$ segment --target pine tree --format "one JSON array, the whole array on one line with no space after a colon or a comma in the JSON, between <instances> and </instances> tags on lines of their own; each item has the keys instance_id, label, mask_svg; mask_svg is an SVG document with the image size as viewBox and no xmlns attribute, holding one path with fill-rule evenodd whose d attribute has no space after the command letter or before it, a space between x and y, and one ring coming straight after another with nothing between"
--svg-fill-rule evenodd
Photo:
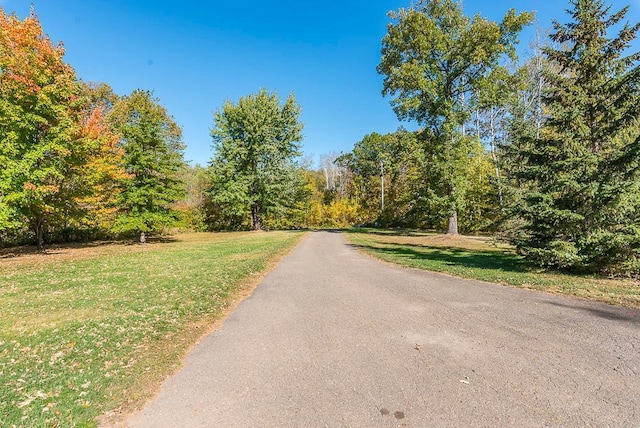
<instances>
[{"instance_id":1,"label":"pine tree","mask_svg":"<svg viewBox=\"0 0 640 428\"><path fill-rule=\"evenodd\" d=\"M528 133L519 153L525 164L516 173L517 178L527 183L528 193L515 212L524 223L514 241L522 253L541 265L571 270L610 272L622 270L637 270L640 240L639 162L640 138L637 125L640 102L638 90L640 71L637 64L638 54L622 56L640 27L626 23L612 39L607 34L625 18L628 8L612 14L602 0L571 0L571 22L565 25L555 22L551 40L560 47L545 47L544 54L559 72L545 74L550 88L543 99L549 116L538 136Z\"/></svg>"}]
</instances>

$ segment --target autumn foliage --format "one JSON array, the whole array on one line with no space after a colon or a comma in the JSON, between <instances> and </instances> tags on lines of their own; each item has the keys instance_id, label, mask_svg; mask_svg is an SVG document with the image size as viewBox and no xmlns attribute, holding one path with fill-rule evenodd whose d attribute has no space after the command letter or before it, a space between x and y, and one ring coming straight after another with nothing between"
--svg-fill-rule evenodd
<instances>
[{"instance_id":1,"label":"autumn foliage","mask_svg":"<svg viewBox=\"0 0 640 428\"><path fill-rule=\"evenodd\" d=\"M109 204L117 191L114 185L124 172L121 166L122 152L116 147L117 137L104 125L103 112L99 107L93 107L83 95L83 83L78 80L72 67L63 61L64 50L61 44L56 45L44 34L37 16L33 13L22 21L15 15L7 15L0 7L0 142L0 163L5 166L0 173L0 229L5 230L28 225L35 237L38 246L42 247L46 231L65 228L102 218L114 209Z\"/></svg>"}]
</instances>

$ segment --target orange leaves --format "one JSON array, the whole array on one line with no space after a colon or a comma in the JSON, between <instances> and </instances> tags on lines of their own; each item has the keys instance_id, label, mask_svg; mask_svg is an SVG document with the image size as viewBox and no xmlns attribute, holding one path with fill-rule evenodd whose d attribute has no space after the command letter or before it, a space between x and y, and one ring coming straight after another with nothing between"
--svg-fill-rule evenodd
<instances>
[{"instance_id":1,"label":"orange leaves","mask_svg":"<svg viewBox=\"0 0 640 428\"><path fill-rule=\"evenodd\" d=\"M117 211L114 207L120 191L119 187L122 180L130 177L124 169L123 164L124 151L118 145L120 137L111 130L110 126L106 123L104 115L104 107L98 106L87 111L77 138L77 149L85 152L85 162L79 166L78 174L82 175L82 183L86 190L76 196L77 202L87 211L91 212L92 222L101 225L109 222L109 218Z\"/></svg>"},{"instance_id":2,"label":"orange leaves","mask_svg":"<svg viewBox=\"0 0 640 428\"><path fill-rule=\"evenodd\" d=\"M30 182L25 182L23 185L23 189L30 192L34 193L45 194L57 194L60 190L60 186L56 185L37 185Z\"/></svg>"},{"instance_id":3,"label":"orange leaves","mask_svg":"<svg viewBox=\"0 0 640 428\"><path fill-rule=\"evenodd\" d=\"M0 89L4 94L16 91L24 91L37 94L43 86L53 83L60 76L65 76L71 79L76 79L72 68L63 62L64 50L62 45L54 46L50 39L44 34L38 17L33 13L22 21L14 14L8 15L0 7L0 67L3 71L0 75Z\"/></svg>"},{"instance_id":4,"label":"orange leaves","mask_svg":"<svg viewBox=\"0 0 640 428\"><path fill-rule=\"evenodd\" d=\"M110 130L104 119L104 108L100 107L96 107L91 110L89 114L84 123L82 131L83 135L89 138L93 139L97 139L101 137L110 132ZM114 146L117 141L118 137L112 134L114 141L115 139Z\"/></svg>"},{"instance_id":5,"label":"orange leaves","mask_svg":"<svg viewBox=\"0 0 640 428\"><path fill-rule=\"evenodd\" d=\"M89 116L85 122L83 129L83 133L87 136L91 138L96 138L107 128L102 120L102 109L97 108L92 110Z\"/></svg>"},{"instance_id":6,"label":"orange leaves","mask_svg":"<svg viewBox=\"0 0 640 428\"><path fill-rule=\"evenodd\" d=\"M123 164L124 150L117 145L120 139L118 135L114 133L106 122L104 116L104 108L97 107L92 109L84 123L82 130L83 137L93 143L93 149L88 159L87 168L92 169L96 169L98 175L109 178L109 181L116 181L129 177L122 167Z\"/></svg>"},{"instance_id":7,"label":"orange leaves","mask_svg":"<svg viewBox=\"0 0 640 428\"><path fill-rule=\"evenodd\" d=\"M17 84L21 84L24 88L31 92L36 93L40 91L40 87L36 85L34 81L22 75L19 75L8 73L5 78L7 81L11 82L11 81Z\"/></svg>"},{"instance_id":8,"label":"orange leaves","mask_svg":"<svg viewBox=\"0 0 640 428\"><path fill-rule=\"evenodd\" d=\"M37 188L37 186L32 183L28 182L25 182L23 185L23 189L29 191L35 191Z\"/></svg>"}]
</instances>

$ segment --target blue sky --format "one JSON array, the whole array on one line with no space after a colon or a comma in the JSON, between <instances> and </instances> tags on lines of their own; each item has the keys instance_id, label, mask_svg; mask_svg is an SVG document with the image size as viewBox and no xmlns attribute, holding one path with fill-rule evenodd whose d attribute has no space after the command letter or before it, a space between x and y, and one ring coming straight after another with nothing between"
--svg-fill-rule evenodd
<instances>
[{"instance_id":1,"label":"blue sky","mask_svg":"<svg viewBox=\"0 0 640 428\"><path fill-rule=\"evenodd\" d=\"M66 58L83 80L109 83L117 94L124 95L137 88L151 89L183 128L187 160L205 165L212 156L209 130L212 125L212 114L227 99L235 100L264 88L277 91L282 98L293 92L302 107L302 119L305 125L303 148L306 155L317 157L325 153L347 151L366 134L373 132L392 132L400 125L387 100L381 96L382 78L375 71L380 59L380 43L389 21L386 12L410 5L411 0L272 1L260 0L229 1L107 0L0 0L0 6L23 17L28 14L30 3L34 3L45 32L55 41L64 41ZM543 28L550 27L552 18L565 22L568 2L564 0L545 0L539 1L465 0L465 12L499 20L509 8L537 11L537 24ZM632 22L640 21L640 0L608 1L616 9L631 3L629 18ZM521 43L525 49L534 33L533 28L522 34Z\"/></svg>"}]
</instances>

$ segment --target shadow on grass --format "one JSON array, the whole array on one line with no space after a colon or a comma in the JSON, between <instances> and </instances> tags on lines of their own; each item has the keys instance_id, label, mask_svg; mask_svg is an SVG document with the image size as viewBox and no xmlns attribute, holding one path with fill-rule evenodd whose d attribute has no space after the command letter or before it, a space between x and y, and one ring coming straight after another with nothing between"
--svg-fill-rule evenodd
<instances>
[{"instance_id":1,"label":"shadow on grass","mask_svg":"<svg viewBox=\"0 0 640 428\"><path fill-rule=\"evenodd\" d=\"M43 250L38 250L36 246L30 245L4 248L0 249L0 260L5 259L11 259L29 256L50 256L60 254L72 250L96 248L112 245L119 245L128 246L143 245L137 240L131 239L129 240L105 240L85 242L79 242L52 244L46 244ZM163 244L179 242L180 239L168 236L148 237L145 245Z\"/></svg>"},{"instance_id":2,"label":"shadow on grass","mask_svg":"<svg viewBox=\"0 0 640 428\"><path fill-rule=\"evenodd\" d=\"M372 253L385 254L395 257L420 261L420 260L438 262L450 266L460 266L470 268L493 270L499 270L508 272L527 273L531 272L532 268L520 257L516 255L502 253L497 251L467 250L454 247L434 247L412 244L388 244L386 242L384 247L369 245L351 244L352 246Z\"/></svg>"},{"instance_id":3,"label":"shadow on grass","mask_svg":"<svg viewBox=\"0 0 640 428\"><path fill-rule=\"evenodd\" d=\"M157 237L153 236L151 237L147 237L147 243L159 243L163 244L170 243L180 242L180 239L170 236L161 236ZM133 245L138 244L139 244L139 242L134 240L132 243Z\"/></svg>"},{"instance_id":4,"label":"shadow on grass","mask_svg":"<svg viewBox=\"0 0 640 428\"><path fill-rule=\"evenodd\" d=\"M433 234L437 234L438 232L434 230L424 230L420 231L416 230L399 228L397 229L380 229L364 227L360 228L357 227L353 228L347 228L342 230L352 233L362 233L370 235L385 236L423 236Z\"/></svg>"}]
</instances>

